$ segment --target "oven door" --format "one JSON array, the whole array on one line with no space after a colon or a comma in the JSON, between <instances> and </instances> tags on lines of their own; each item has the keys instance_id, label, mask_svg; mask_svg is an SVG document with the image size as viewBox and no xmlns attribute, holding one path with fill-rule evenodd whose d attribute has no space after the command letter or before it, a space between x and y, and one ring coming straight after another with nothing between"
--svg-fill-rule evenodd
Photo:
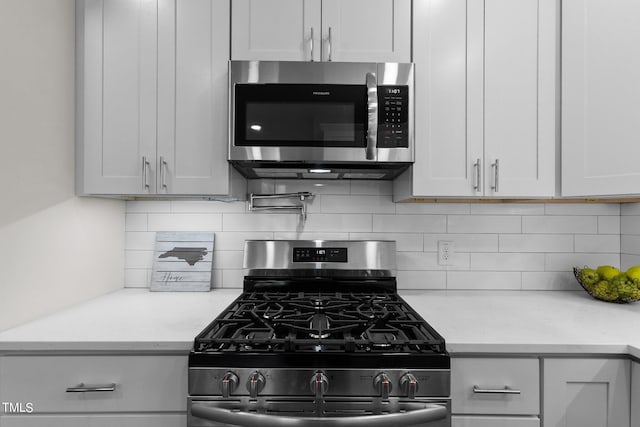
<instances>
[{"instance_id":1,"label":"oven door","mask_svg":"<svg viewBox=\"0 0 640 427\"><path fill-rule=\"evenodd\" d=\"M189 427L203 427L232 425L247 427L315 426L336 427L363 427L414 426L451 427L450 406L450 399L404 399L392 398L385 402L379 399L363 398L324 399L319 410L317 403L312 398L271 397L254 401L241 399L207 400L189 399ZM322 417L317 416L320 411Z\"/></svg>"}]
</instances>

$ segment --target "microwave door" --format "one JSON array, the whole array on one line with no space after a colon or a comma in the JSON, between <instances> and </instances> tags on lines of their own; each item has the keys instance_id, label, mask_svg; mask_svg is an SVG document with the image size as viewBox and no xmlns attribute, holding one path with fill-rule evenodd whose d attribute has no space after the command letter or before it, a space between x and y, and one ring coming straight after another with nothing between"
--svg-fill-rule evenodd
<instances>
[{"instance_id":1,"label":"microwave door","mask_svg":"<svg viewBox=\"0 0 640 427\"><path fill-rule=\"evenodd\" d=\"M367 98L367 139L365 151L366 160L377 160L377 141L378 119L378 100L377 81L375 73L367 73L366 76Z\"/></svg>"}]
</instances>

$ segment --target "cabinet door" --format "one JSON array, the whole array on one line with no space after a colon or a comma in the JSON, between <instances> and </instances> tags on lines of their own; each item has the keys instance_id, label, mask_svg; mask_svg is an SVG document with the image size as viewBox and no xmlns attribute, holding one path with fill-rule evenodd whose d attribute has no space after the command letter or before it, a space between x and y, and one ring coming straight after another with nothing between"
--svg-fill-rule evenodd
<instances>
[{"instance_id":1,"label":"cabinet door","mask_svg":"<svg viewBox=\"0 0 640 427\"><path fill-rule=\"evenodd\" d=\"M78 80L77 99L77 127L78 192L86 194L143 194L155 192L154 179L156 136L157 37L157 1L103 0L77 1L77 76Z\"/></svg>"},{"instance_id":2,"label":"cabinet door","mask_svg":"<svg viewBox=\"0 0 640 427\"><path fill-rule=\"evenodd\" d=\"M172 414L138 414L116 415L99 415L60 415L28 416L24 415L8 416L2 418L2 426L5 427L167 427L186 426L186 415Z\"/></svg>"},{"instance_id":3,"label":"cabinet door","mask_svg":"<svg viewBox=\"0 0 640 427\"><path fill-rule=\"evenodd\" d=\"M484 0L484 141L485 145L484 178L485 195L502 197L521 196L553 196L555 191L556 104L556 2L552 0Z\"/></svg>"},{"instance_id":4,"label":"cabinet door","mask_svg":"<svg viewBox=\"0 0 640 427\"><path fill-rule=\"evenodd\" d=\"M632 381L631 400L632 404L631 423L631 427L640 427L640 363L634 362L632 365Z\"/></svg>"},{"instance_id":5,"label":"cabinet door","mask_svg":"<svg viewBox=\"0 0 640 427\"><path fill-rule=\"evenodd\" d=\"M640 145L637 139L640 132L640 81L637 76L640 65L640 52L637 48L640 32L637 18L640 14L640 2L633 0L619 0L614 2L603 0L563 0L562 5L562 196L628 195L640 193Z\"/></svg>"},{"instance_id":6,"label":"cabinet door","mask_svg":"<svg viewBox=\"0 0 640 427\"><path fill-rule=\"evenodd\" d=\"M476 7L481 14L482 2L475 1L467 5L467 0L429 0L414 3L413 28L415 75L415 163L412 168L413 178L413 195L434 196L472 196L481 190L478 174L483 154L482 125L482 56L474 53L481 52L482 26L467 27L469 9ZM469 74L468 69L479 69L481 73Z\"/></svg>"},{"instance_id":7,"label":"cabinet door","mask_svg":"<svg viewBox=\"0 0 640 427\"><path fill-rule=\"evenodd\" d=\"M159 15L158 125L157 188L158 194L227 194L229 190L229 165L227 161L228 128L227 111L228 86L227 73L229 53L229 2L224 0L194 0L190 1L160 0Z\"/></svg>"},{"instance_id":8,"label":"cabinet door","mask_svg":"<svg viewBox=\"0 0 640 427\"><path fill-rule=\"evenodd\" d=\"M299 61L320 60L321 40L321 0L233 0L231 32L231 60L272 60Z\"/></svg>"},{"instance_id":9,"label":"cabinet door","mask_svg":"<svg viewBox=\"0 0 640 427\"><path fill-rule=\"evenodd\" d=\"M630 360L582 359L544 359L544 393L543 417L545 427L629 427L630 401Z\"/></svg>"},{"instance_id":10,"label":"cabinet door","mask_svg":"<svg viewBox=\"0 0 640 427\"><path fill-rule=\"evenodd\" d=\"M452 416L452 427L540 427L540 421L538 417L523 417L501 416Z\"/></svg>"},{"instance_id":11,"label":"cabinet door","mask_svg":"<svg viewBox=\"0 0 640 427\"><path fill-rule=\"evenodd\" d=\"M322 59L326 61L373 62L411 62L411 0L322 0Z\"/></svg>"}]
</instances>

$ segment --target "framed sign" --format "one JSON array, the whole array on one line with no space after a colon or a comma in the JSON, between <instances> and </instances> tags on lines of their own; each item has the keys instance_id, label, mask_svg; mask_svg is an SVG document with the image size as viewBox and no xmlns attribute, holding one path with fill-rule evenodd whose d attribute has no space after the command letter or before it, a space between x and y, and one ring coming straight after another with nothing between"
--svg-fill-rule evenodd
<instances>
[{"instance_id":1,"label":"framed sign","mask_svg":"<svg viewBox=\"0 0 640 427\"><path fill-rule=\"evenodd\" d=\"M157 231L150 291L210 291L212 284L212 275L214 239L214 233L210 232L158 232Z\"/></svg>"}]
</instances>

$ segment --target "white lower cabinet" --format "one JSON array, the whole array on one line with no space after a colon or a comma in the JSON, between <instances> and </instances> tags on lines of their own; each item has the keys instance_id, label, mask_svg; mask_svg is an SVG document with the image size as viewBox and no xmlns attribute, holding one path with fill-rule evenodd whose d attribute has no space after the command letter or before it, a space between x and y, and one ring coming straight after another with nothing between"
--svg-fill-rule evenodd
<instances>
[{"instance_id":1,"label":"white lower cabinet","mask_svg":"<svg viewBox=\"0 0 640 427\"><path fill-rule=\"evenodd\" d=\"M631 427L640 427L640 363L636 362L633 362L631 368L632 372L631 377L631 400L632 404L631 411Z\"/></svg>"},{"instance_id":2,"label":"white lower cabinet","mask_svg":"<svg viewBox=\"0 0 640 427\"><path fill-rule=\"evenodd\" d=\"M459 416L452 416L452 427L540 427L540 420L536 417L524 417L502 416Z\"/></svg>"},{"instance_id":3,"label":"white lower cabinet","mask_svg":"<svg viewBox=\"0 0 640 427\"><path fill-rule=\"evenodd\" d=\"M451 367L452 427L540 427L540 391L539 358L503 358L497 357L485 358L467 357L452 358Z\"/></svg>"},{"instance_id":4,"label":"white lower cabinet","mask_svg":"<svg viewBox=\"0 0 640 427\"><path fill-rule=\"evenodd\" d=\"M7 402L14 407L0 408L1 426L93 426L100 427L123 426L173 426L185 424L187 385L187 355L25 355L21 356L3 356L0 368L0 402ZM80 391L83 387L87 389L101 388L103 391Z\"/></svg>"},{"instance_id":5,"label":"white lower cabinet","mask_svg":"<svg viewBox=\"0 0 640 427\"><path fill-rule=\"evenodd\" d=\"M631 364L630 360L604 359L561 359L545 358L543 363L544 371L544 381L543 418L545 427L621 427L638 426L638 424L630 424L631 382Z\"/></svg>"}]
</instances>

